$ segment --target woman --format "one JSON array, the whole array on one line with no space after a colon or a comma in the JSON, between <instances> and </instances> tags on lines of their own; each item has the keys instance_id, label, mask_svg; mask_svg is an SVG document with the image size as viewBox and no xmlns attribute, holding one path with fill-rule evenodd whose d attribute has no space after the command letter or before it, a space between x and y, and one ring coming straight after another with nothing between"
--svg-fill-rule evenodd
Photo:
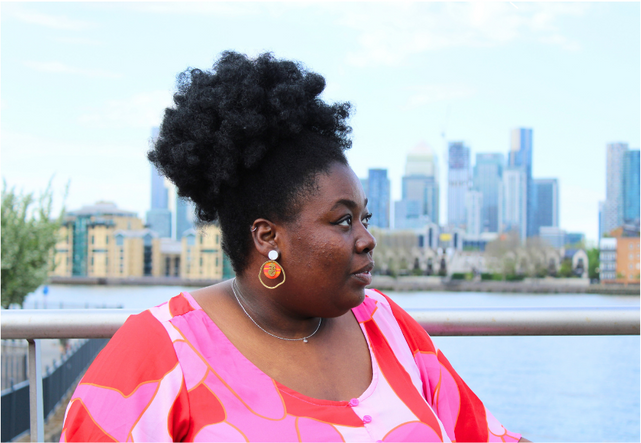
<instances>
[{"instance_id":1,"label":"woman","mask_svg":"<svg viewBox=\"0 0 641 443\"><path fill-rule=\"evenodd\" d=\"M519 441L520 435L506 431L458 376L421 327L385 295L365 288L370 284L376 241L368 231L367 199L343 152L350 147L347 104L328 105L318 98L325 86L324 79L292 62L277 60L267 53L253 60L234 52L224 52L210 73L194 69L181 74L174 107L166 110L159 137L148 158L176 184L180 196L194 201L200 222L219 222L223 233L223 247L237 275L235 279L174 297L168 302L130 318L93 363L76 390L68 407L61 440L183 441Z\"/></svg>"}]
</instances>

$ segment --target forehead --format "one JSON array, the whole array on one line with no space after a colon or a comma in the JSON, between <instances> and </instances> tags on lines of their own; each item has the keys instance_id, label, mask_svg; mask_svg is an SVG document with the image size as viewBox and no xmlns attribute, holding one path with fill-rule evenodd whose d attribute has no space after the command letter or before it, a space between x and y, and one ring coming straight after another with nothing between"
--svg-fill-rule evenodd
<instances>
[{"instance_id":1,"label":"forehead","mask_svg":"<svg viewBox=\"0 0 641 443\"><path fill-rule=\"evenodd\" d=\"M338 202L346 200L352 201L360 207L366 206L366 197L359 179L350 167L339 163L334 163L327 173L322 173L317 177L316 186L317 191L312 194L304 205L301 212L304 213L309 211L318 212L323 212L330 211L335 207Z\"/></svg>"}]
</instances>

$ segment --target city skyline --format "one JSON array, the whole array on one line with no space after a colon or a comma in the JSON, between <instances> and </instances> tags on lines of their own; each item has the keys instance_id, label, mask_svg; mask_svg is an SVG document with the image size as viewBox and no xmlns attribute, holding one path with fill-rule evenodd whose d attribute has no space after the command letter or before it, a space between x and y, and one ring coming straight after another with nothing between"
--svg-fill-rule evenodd
<instances>
[{"instance_id":1,"label":"city skyline","mask_svg":"<svg viewBox=\"0 0 641 443\"><path fill-rule=\"evenodd\" d=\"M325 77L328 85L323 97L328 101L351 101L355 109L351 122L354 144L347 157L359 177L366 177L368 169L387 168L392 202L401 198L406 153L422 141L432 147L440 170L439 224L447 223L447 147L449 141L462 141L470 150L470 164L478 152L508 154L512 128L532 127L532 178L558 177L560 227L571 232L583 232L594 242L598 234L598 202L606 199L606 144L624 142L632 149L639 148L639 3L408 3L400 6L382 3L219 3L192 4L155 3L2 3L2 175L8 185L38 193L54 175L55 204L59 204L66 180L71 182L66 207L70 210L105 199L143 216L149 208L151 166L145 158L151 128L159 124L164 108L170 105L176 74L190 66L207 69L222 50L232 49L252 55L271 50L276 56L298 60Z\"/></svg>"}]
</instances>

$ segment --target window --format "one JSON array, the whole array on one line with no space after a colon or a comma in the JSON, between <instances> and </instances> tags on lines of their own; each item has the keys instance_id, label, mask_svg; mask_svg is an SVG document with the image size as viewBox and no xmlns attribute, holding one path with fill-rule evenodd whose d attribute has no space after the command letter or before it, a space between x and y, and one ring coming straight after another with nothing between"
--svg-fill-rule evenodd
<instances>
[{"instance_id":1,"label":"window","mask_svg":"<svg viewBox=\"0 0 641 443\"><path fill-rule=\"evenodd\" d=\"M109 242L109 237L107 234L106 239L106 243L108 246Z\"/></svg>"},{"instance_id":2,"label":"window","mask_svg":"<svg viewBox=\"0 0 641 443\"><path fill-rule=\"evenodd\" d=\"M92 235L91 238L91 243L92 245L96 242L93 240L95 240L94 235Z\"/></svg>"}]
</instances>

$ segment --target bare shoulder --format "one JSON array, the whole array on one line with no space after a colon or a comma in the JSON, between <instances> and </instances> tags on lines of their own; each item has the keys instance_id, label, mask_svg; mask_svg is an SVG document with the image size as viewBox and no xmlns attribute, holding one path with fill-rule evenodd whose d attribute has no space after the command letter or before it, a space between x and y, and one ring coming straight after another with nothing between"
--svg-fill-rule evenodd
<instances>
[{"instance_id":1,"label":"bare shoulder","mask_svg":"<svg viewBox=\"0 0 641 443\"><path fill-rule=\"evenodd\" d=\"M229 294L231 282L228 280L210 286L197 289L189 292L201 308L216 322L216 318L226 314L230 311L234 311L230 305Z\"/></svg>"}]
</instances>

